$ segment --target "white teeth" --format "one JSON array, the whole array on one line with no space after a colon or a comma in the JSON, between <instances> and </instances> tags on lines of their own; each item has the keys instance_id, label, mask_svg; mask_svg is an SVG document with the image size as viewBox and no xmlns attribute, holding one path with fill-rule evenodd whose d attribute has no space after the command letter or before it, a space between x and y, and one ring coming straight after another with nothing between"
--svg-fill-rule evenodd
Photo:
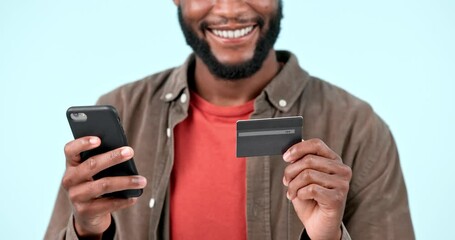
<instances>
[{"instance_id":1,"label":"white teeth","mask_svg":"<svg viewBox=\"0 0 455 240\"><path fill-rule=\"evenodd\" d=\"M254 27L252 26L241 29L231 30L212 30L213 33L219 37L232 39L233 38L240 38L248 34L252 31Z\"/></svg>"},{"instance_id":2,"label":"white teeth","mask_svg":"<svg viewBox=\"0 0 455 240\"><path fill-rule=\"evenodd\" d=\"M239 29L241 30L236 30L235 33L235 37L237 38L243 36L245 36L247 32L245 29Z\"/></svg>"}]
</instances>

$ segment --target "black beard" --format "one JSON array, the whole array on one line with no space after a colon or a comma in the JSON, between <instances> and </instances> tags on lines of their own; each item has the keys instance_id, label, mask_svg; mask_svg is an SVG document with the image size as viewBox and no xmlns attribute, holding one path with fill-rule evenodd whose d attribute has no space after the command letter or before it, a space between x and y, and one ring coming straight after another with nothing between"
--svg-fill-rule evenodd
<instances>
[{"instance_id":1,"label":"black beard","mask_svg":"<svg viewBox=\"0 0 455 240\"><path fill-rule=\"evenodd\" d=\"M179 22L187 43L193 50L196 55L205 63L212 74L222 79L230 80L234 80L247 78L255 74L262 66L270 51L273 47L278 37L281 27L281 19L283 18L282 9L282 1L280 0L276 14L269 20L269 28L264 35L261 35L257 42L253 57L251 59L239 64L224 64L218 61L218 59L213 54L207 41L203 39L198 38L196 33L184 21L180 5L178 8L178 16ZM264 25L264 20L260 19L258 21L258 27L261 29ZM203 25L201 30L207 30Z\"/></svg>"}]
</instances>

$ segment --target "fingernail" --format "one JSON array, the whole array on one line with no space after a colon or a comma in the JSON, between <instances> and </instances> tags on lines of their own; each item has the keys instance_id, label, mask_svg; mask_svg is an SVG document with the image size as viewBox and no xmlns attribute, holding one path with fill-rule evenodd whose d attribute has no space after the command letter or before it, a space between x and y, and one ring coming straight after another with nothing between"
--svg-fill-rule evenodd
<instances>
[{"instance_id":1,"label":"fingernail","mask_svg":"<svg viewBox=\"0 0 455 240\"><path fill-rule=\"evenodd\" d=\"M134 183L136 183L140 185L145 185L147 181L146 178L140 176L137 176L133 177L131 181Z\"/></svg>"},{"instance_id":2,"label":"fingernail","mask_svg":"<svg viewBox=\"0 0 455 240\"><path fill-rule=\"evenodd\" d=\"M127 157L131 155L132 153L130 149L131 148L125 148L121 151L121 155L125 157Z\"/></svg>"},{"instance_id":3,"label":"fingernail","mask_svg":"<svg viewBox=\"0 0 455 240\"><path fill-rule=\"evenodd\" d=\"M292 200L291 199L289 192L288 191L286 195L288 200Z\"/></svg>"},{"instance_id":4,"label":"fingernail","mask_svg":"<svg viewBox=\"0 0 455 240\"><path fill-rule=\"evenodd\" d=\"M283 156L284 161L289 162L290 152L290 150L288 150L288 152L287 150Z\"/></svg>"},{"instance_id":5,"label":"fingernail","mask_svg":"<svg viewBox=\"0 0 455 240\"><path fill-rule=\"evenodd\" d=\"M285 177L283 177L283 183L287 188L288 186L288 182L287 182Z\"/></svg>"},{"instance_id":6,"label":"fingernail","mask_svg":"<svg viewBox=\"0 0 455 240\"><path fill-rule=\"evenodd\" d=\"M90 138L89 141L89 143L93 145L97 143L97 141L98 143L97 138Z\"/></svg>"}]
</instances>

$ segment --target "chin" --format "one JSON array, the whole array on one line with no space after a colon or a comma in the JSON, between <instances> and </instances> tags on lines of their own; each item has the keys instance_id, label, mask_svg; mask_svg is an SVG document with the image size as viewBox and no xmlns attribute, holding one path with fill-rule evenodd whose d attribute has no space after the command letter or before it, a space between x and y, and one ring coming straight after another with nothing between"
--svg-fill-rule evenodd
<instances>
[{"instance_id":1,"label":"chin","mask_svg":"<svg viewBox=\"0 0 455 240\"><path fill-rule=\"evenodd\" d=\"M237 58L228 58L222 57L220 58L215 55L215 56L218 61L219 62L224 65L231 66L242 65L247 63L253 60L253 56L252 55L247 57Z\"/></svg>"}]
</instances>

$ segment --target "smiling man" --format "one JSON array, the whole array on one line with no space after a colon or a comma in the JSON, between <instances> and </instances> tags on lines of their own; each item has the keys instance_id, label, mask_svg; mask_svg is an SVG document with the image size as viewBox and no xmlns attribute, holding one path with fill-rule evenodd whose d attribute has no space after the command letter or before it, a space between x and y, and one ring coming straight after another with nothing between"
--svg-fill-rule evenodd
<instances>
[{"instance_id":1,"label":"smiling man","mask_svg":"<svg viewBox=\"0 0 455 240\"><path fill-rule=\"evenodd\" d=\"M273 47L279 34L283 2L275 0L174 0L183 34L194 52L182 66L164 71L120 87L101 97L98 103L114 105L119 112L130 146L95 156L89 161L81 162L79 153L99 146L101 139L89 136L66 143L65 150L67 167L45 239L336 239L414 239L406 191L395 143L387 126L373 111L369 105L335 86L311 76L300 67L295 56L288 51L276 51ZM247 119L285 117L302 116L304 120L303 133L305 140L293 145L281 156L235 158L236 121ZM92 179L93 175L114 164L128 160L134 156L140 176L107 177L97 180ZM145 188L142 197L129 199L99 198L105 193L134 188Z\"/></svg>"}]
</instances>

